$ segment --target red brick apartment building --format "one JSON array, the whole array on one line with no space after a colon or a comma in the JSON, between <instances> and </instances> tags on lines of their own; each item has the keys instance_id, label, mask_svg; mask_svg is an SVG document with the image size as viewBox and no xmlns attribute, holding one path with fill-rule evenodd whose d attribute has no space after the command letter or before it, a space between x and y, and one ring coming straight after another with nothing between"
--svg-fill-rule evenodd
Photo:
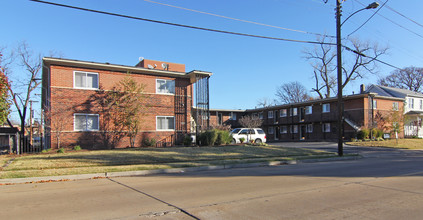
<instances>
[{"instance_id":1,"label":"red brick apartment building","mask_svg":"<svg viewBox=\"0 0 423 220\"><path fill-rule=\"evenodd\" d=\"M163 146L175 144L191 131L193 96L193 84L201 79L210 77L212 73L196 70L185 73L185 65L144 59L135 66L129 66L46 57L43 61L43 87L42 104L44 112L48 112L46 119L46 141L47 147L56 148L58 140L62 146L79 145L84 148L95 149L102 149L110 143L107 137L110 131L106 129L106 124L111 122L104 118L104 114L107 110L102 102L102 95L113 88L116 84L129 74L135 81L144 85L145 102L139 105L148 106L142 117L142 125L135 146L140 146L144 138L153 138L158 141L158 145ZM116 147L129 147L129 138L123 138ZM60 139L56 137L60 133Z\"/></svg>"},{"instance_id":2,"label":"red brick apartment building","mask_svg":"<svg viewBox=\"0 0 423 220\"><path fill-rule=\"evenodd\" d=\"M246 110L246 114L257 114L263 121L262 128L266 131L268 141L277 140L285 141L308 140L312 141L333 140L337 140L337 98L322 99L263 108ZM344 96L344 139L348 140L355 137L358 130L362 128L381 127L386 127L384 132L389 133L388 127L390 122L387 119L390 114L403 108L404 99L384 96L381 96L376 93L363 92L360 94ZM403 137L403 132L401 132L400 137Z\"/></svg>"}]
</instances>

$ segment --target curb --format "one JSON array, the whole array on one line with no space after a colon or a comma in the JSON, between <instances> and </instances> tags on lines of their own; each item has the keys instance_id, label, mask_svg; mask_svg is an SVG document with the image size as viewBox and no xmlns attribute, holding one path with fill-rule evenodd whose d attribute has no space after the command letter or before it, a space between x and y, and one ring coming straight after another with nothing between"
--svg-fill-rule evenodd
<instances>
[{"instance_id":1,"label":"curb","mask_svg":"<svg viewBox=\"0 0 423 220\"><path fill-rule=\"evenodd\" d=\"M20 184L35 183L54 182L67 181L80 180L95 179L115 177L143 176L158 174L167 174L176 173L193 172L214 170L218 170L238 168L244 168L261 167L268 166L291 165L302 163L306 163L325 162L333 161L356 160L362 158L361 156L345 156L343 157L336 157L315 159L311 159L284 161L276 161L253 163L235 164L231 164L212 166L193 167L150 170L132 171L102 173L86 174L68 175L58 176L36 177L21 178L5 179L0 179L0 185L7 185Z\"/></svg>"}]
</instances>

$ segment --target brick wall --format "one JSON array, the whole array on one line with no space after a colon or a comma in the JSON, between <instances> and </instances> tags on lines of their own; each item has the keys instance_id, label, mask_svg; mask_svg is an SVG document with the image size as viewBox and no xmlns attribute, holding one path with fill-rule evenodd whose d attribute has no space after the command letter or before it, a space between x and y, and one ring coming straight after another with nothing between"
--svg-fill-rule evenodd
<instances>
[{"instance_id":1,"label":"brick wall","mask_svg":"<svg viewBox=\"0 0 423 220\"><path fill-rule=\"evenodd\" d=\"M61 136L60 141L62 146L80 145L84 148L97 149L105 148L105 121L103 111L105 110L104 105L102 105L104 94L111 90L115 85L128 74L124 72L120 72L73 67L56 66L52 65L50 69L51 77L51 95L50 99L51 105L51 124L52 128L51 135L51 148L57 148L56 131L60 130ZM145 111L140 114L142 119L141 131L136 140L136 146L140 146L143 139L147 137L165 142L174 141L177 133L185 133L190 131L190 124L192 100L192 85L187 78L177 78L147 75L145 74L130 74L137 82L144 85L145 98L141 104L145 107ZM73 77L74 71L81 71L98 73L100 90L77 89L73 88ZM81 113L98 114L100 123L99 131L74 131L74 113ZM175 80L175 85L176 95L156 94L156 79L162 79ZM156 131L156 116L176 116L175 131ZM125 147L129 146L129 138L123 138L116 147Z\"/></svg>"}]
</instances>

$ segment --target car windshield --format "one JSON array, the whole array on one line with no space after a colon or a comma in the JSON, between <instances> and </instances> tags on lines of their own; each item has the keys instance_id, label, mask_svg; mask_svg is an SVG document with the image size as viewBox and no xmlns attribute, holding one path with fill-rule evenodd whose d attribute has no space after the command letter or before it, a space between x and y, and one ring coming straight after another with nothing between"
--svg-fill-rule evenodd
<instances>
[{"instance_id":1,"label":"car windshield","mask_svg":"<svg viewBox=\"0 0 423 220\"><path fill-rule=\"evenodd\" d=\"M236 134L242 129L239 128L237 128L233 130L230 132Z\"/></svg>"}]
</instances>

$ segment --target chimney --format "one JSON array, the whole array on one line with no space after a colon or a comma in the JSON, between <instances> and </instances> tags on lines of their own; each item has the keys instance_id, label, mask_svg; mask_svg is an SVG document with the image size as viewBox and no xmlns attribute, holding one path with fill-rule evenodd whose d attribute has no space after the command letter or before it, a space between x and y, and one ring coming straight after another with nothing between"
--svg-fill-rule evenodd
<instances>
[{"instance_id":1,"label":"chimney","mask_svg":"<svg viewBox=\"0 0 423 220\"><path fill-rule=\"evenodd\" d=\"M362 84L360 86L360 92L362 95L365 91L365 86L366 85Z\"/></svg>"}]
</instances>

